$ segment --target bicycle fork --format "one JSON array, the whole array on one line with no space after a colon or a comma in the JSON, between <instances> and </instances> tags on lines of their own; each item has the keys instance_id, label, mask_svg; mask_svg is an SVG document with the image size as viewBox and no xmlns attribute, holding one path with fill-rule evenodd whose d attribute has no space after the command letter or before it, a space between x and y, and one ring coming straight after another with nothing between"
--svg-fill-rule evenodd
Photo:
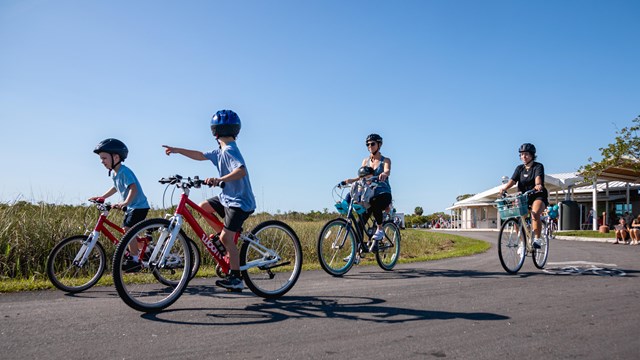
<instances>
[{"instance_id":1,"label":"bicycle fork","mask_svg":"<svg viewBox=\"0 0 640 360\"><path fill-rule=\"evenodd\" d=\"M170 219L170 224L168 228L164 228L162 229L157 243L149 257L148 263L149 267L164 268L166 264L166 260L169 256L172 248L183 223L183 216L177 215ZM158 255L162 255L161 256L158 262Z\"/></svg>"},{"instance_id":2,"label":"bicycle fork","mask_svg":"<svg viewBox=\"0 0 640 360\"><path fill-rule=\"evenodd\" d=\"M88 237L83 243L80 249L76 255L73 261L73 265L80 267L84 266L88 259L88 257L96 243L99 236L99 231L93 230Z\"/></svg>"}]
</instances>

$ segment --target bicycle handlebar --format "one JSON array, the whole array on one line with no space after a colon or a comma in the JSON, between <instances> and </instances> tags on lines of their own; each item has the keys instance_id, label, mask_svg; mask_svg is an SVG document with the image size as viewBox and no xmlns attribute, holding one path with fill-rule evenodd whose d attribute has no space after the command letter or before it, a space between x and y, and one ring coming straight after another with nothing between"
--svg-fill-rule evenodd
<instances>
[{"instance_id":1,"label":"bicycle handlebar","mask_svg":"<svg viewBox=\"0 0 640 360\"><path fill-rule=\"evenodd\" d=\"M540 192L533 189L526 191L523 193L520 194L522 195L531 195L529 194ZM507 193L506 191L501 194L501 198L505 198L507 197ZM514 195L512 196L516 196L518 195Z\"/></svg>"},{"instance_id":2,"label":"bicycle handlebar","mask_svg":"<svg viewBox=\"0 0 640 360\"><path fill-rule=\"evenodd\" d=\"M359 178L357 181L364 179L368 181L378 182L380 181L378 176L372 176L374 177L366 178ZM348 184L344 181L342 181L335 186L339 188L345 187L352 184Z\"/></svg>"},{"instance_id":3,"label":"bicycle handlebar","mask_svg":"<svg viewBox=\"0 0 640 360\"><path fill-rule=\"evenodd\" d=\"M166 184L175 185L179 187L184 186L190 188L199 188L203 185L206 185L210 187L214 186L209 184L205 183L205 180L201 180L198 175L193 177L195 178L188 177L185 179L180 175L174 175L176 176L171 176L167 178L162 178L158 181L162 184ZM222 181L216 186L223 188L227 185Z\"/></svg>"}]
</instances>

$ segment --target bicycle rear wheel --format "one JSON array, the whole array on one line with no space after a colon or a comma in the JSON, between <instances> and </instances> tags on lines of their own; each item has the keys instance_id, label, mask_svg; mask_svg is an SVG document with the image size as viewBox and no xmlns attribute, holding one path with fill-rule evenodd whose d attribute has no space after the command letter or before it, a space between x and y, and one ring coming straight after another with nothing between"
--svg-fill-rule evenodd
<instances>
[{"instance_id":1,"label":"bicycle rear wheel","mask_svg":"<svg viewBox=\"0 0 640 360\"><path fill-rule=\"evenodd\" d=\"M355 262L356 242L354 234L346 220L342 218L336 218L326 223L320 233L317 242L317 249L319 262L324 271L333 276L341 276L347 273L351 268Z\"/></svg>"},{"instance_id":2,"label":"bicycle rear wheel","mask_svg":"<svg viewBox=\"0 0 640 360\"><path fill-rule=\"evenodd\" d=\"M526 254L526 239L519 218L508 218L503 224L500 231L498 242L498 251L501 264L505 271L511 274L517 273L523 265Z\"/></svg>"},{"instance_id":3,"label":"bicycle rear wheel","mask_svg":"<svg viewBox=\"0 0 640 360\"><path fill-rule=\"evenodd\" d=\"M200 252L195 242L189 238L187 238L190 245L191 251L191 263L192 263L190 276L189 281L193 279L198 271L200 266L201 256ZM153 271L153 274L156 278L159 281L163 284L171 286L176 286L178 283L178 281L163 277L163 272L157 270L157 269ZM172 254L171 256L179 258L180 254ZM148 253L150 256L150 249Z\"/></svg>"},{"instance_id":4,"label":"bicycle rear wheel","mask_svg":"<svg viewBox=\"0 0 640 360\"><path fill-rule=\"evenodd\" d=\"M401 236L400 231L396 224L392 221L383 222L384 238L378 242L378 249L375 254L378 265L384 270L389 271L393 269L399 258L400 254Z\"/></svg>"},{"instance_id":5,"label":"bicycle rear wheel","mask_svg":"<svg viewBox=\"0 0 640 360\"><path fill-rule=\"evenodd\" d=\"M264 298L277 298L287 293L295 284L300 274L302 266L302 250L300 242L295 232L285 223L271 219L258 225L251 231L251 235L256 241L257 245L247 241L243 242L240 251L240 267L244 268L249 264L262 263L276 259L276 262L258 266L253 266L242 271L243 280L253 293Z\"/></svg>"},{"instance_id":6,"label":"bicycle rear wheel","mask_svg":"<svg viewBox=\"0 0 640 360\"><path fill-rule=\"evenodd\" d=\"M164 248L169 242L168 238L160 245L158 241L169 232L170 221L163 219L148 219L137 224L126 233L118 245L113 260L113 276L116 289L119 295L126 304L134 309L145 312L158 311L171 305L180 297L189 281L192 257L188 239L182 231L179 232L171 249L165 260L164 266L160 267L160 258ZM161 246L156 260L142 258L140 266L127 270L123 269L123 265L128 258L129 246L137 246L142 244L156 248Z\"/></svg>"},{"instance_id":7,"label":"bicycle rear wheel","mask_svg":"<svg viewBox=\"0 0 640 360\"><path fill-rule=\"evenodd\" d=\"M544 220L542 220L542 224L541 239L540 238L541 246L539 249L533 248L532 259L535 266L540 269L543 269L546 264L548 258L549 250L549 244L551 237L550 233L552 232L551 225Z\"/></svg>"},{"instance_id":8,"label":"bicycle rear wheel","mask_svg":"<svg viewBox=\"0 0 640 360\"><path fill-rule=\"evenodd\" d=\"M99 242L96 242L82 267L74 263L74 259L79 253L84 243L88 241L88 236L84 235L77 235L62 240L51 251L47 261L46 272L48 277L54 286L59 289L66 292L75 293L89 289L97 283L104 273L106 265L106 259L105 250Z\"/></svg>"}]
</instances>

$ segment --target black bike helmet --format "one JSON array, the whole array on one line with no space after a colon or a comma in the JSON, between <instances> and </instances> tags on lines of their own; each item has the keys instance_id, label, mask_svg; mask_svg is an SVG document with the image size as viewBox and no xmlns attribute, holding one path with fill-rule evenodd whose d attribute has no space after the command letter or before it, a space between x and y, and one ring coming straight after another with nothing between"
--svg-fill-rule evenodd
<instances>
[{"instance_id":1,"label":"black bike helmet","mask_svg":"<svg viewBox=\"0 0 640 360\"><path fill-rule=\"evenodd\" d=\"M368 135L366 139L366 143L372 141L379 142L377 143L381 144L383 143L383 139L380 135L373 133L369 135Z\"/></svg>"},{"instance_id":2,"label":"black bike helmet","mask_svg":"<svg viewBox=\"0 0 640 360\"><path fill-rule=\"evenodd\" d=\"M519 153L527 152L531 154L533 156L535 156L536 152L536 149L534 145L530 143L525 143L521 145L519 149Z\"/></svg>"},{"instance_id":3,"label":"black bike helmet","mask_svg":"<svg viewBox=\"0 0 640 360\"><path fill-rule=\"evenodd\" d=\"M111 154L118 154L120 157L120 161L124 161L128 155L128 149L126 145L121 141L117 139L112 138L108 138L100 142L95 148L93 152L97 154L101 152L105 152Z\"/></svg>"},{"instance_id":4,"label":"black bike helmet","mask_svg":"<svg viewBox=\"0 0 640 360\"><path fill-rule=\"evenodd\" d=\"M362 178L363 177L369 176L374 174L374 170L372 167L368 166L363 166L359 168L358 173L358 177Z\"/></svg>"},{"instance_id":5,"label":"black bike helmet","mask_svg":"<svg viewBox=\"0 0 640 360\"><path fill-rule=\"evenodd\" d=\"M234 111L230 110L220 110L214 114L211 120L211 130L215 138L222 137L226 137L230 136L235 138L239 134L241 127L241 122L239 117Z\"/></svg>"}]
</instances>

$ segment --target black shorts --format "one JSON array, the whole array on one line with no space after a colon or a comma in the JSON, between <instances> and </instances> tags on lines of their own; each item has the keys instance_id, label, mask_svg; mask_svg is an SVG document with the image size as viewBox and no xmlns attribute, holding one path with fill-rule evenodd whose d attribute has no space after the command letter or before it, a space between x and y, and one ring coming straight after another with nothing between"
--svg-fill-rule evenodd
<instances>
[{"instance_id":1,"label":"black shorts","mask_svg":"<svg viewBox=\"0 0 640 360\"><path fill-rule=\"evenodd\" d=\"M545 205L545 207L549 205L548 198L548 192L545 187L544 189L540 192L533 193L528 195L528 206L532 206L533 202L538 199L541 199Z\"/></svg>"},{"instance_id":2,"label":"black shorts","mask_svg":"<svg viewBox=\"0 0 640 360\"><path fill-rule=\"evenodd\" d=\"M221 204L219 197L216 196L212 198L206 200L224 221L224 228L230 231L235 232L239 232L242 230L242 226L244 222L254 211L247 212L238 207L226 207Z\"/></svg>"},{"instance_id":3,"label":"black shorts","mask_svg":"<svg viewBox=\"0 0 640 360\"><path fill-rule=\"evenodd\" d=\"M143 209L134 209L126 213L125 217L123 221L123 227L132 227L138 223L144 220L148 214L149 208L145 208Z\"/></svg>"}]
</instances>

